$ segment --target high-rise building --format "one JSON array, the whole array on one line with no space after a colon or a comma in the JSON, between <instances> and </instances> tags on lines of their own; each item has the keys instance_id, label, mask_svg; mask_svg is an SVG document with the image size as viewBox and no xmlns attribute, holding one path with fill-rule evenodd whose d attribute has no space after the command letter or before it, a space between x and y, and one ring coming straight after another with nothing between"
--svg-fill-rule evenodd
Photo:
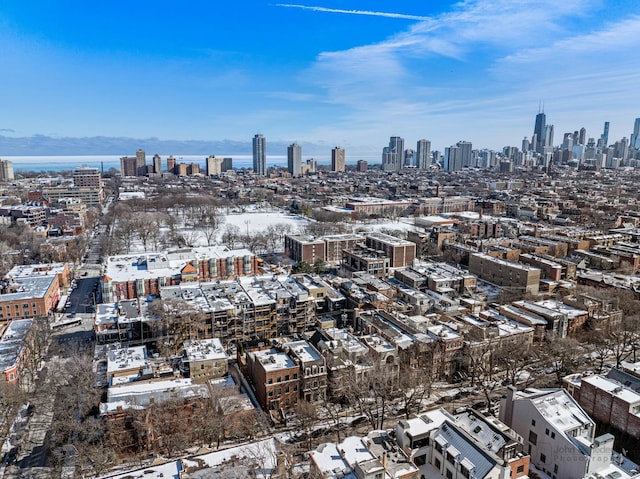
<instances>
[{"instance_id":1,"label":"high-rise building","mask_svg":"<svg viewBox=\"0 0 640 479\"><path fill-rule=\"evenodd\" d=\"M640 149L640 118L636 118L634 124L633 132L631 136L631 140L630 145L635 149Z\"/></svg>"},{"instance_id":2,"label":"high-rise building","mask_svg":"<svg viewBox=\"0 0 640 479\"><path fill-rule=\"evenodd\" d=\"M456 145L458 148L458 154L460 155L462 168L475 166L474 161L473 163L472 143L467 141L459 141Z\"/></svg>"},{"instance_id":3,"label":"high-rise building","mask_svg":"<svg viewBox=\"0 0 640 479\"><path fill-rule=\"evenodd\" d=\"M222 173L222 168L223 158L219 157L215 157L215 155L209 155L206 160L206 175L211 176L218 175Z\"/></svg>"},{"instance_id":4,"label":"high-rise building","mask_svg":"<svg viewBox=\"0 0 640 479\"><path fill-rule=\"evenodd\" d=\"M332 149L331 154L331 171L335 172L339 172L346 171L346 161L345 150L337 146Z\"/></svg>"},{"instance_id":5,"label":"high-rise building","mask_svg":"<svg viewBox=\"0 0 640 479\"><path fill-rule=\"evenodd\" d=\"M420 169L429 169L431 162L431 142L425 139L421 139L417 141L416 156L416 166Z\"/></svg>"},{"instance_id":6,"label":"high-rise building","mask_svg":"<svg viewBox=\"0 0 640 479\"><path fill-rule=\"evenodd\" d=\"M541 154L544 146L543 142L545 138L544 131L546 124L546 116L544 112L540 111L536 116L534 128L534 133L536 140L532 145L535 151Z\"/></svg>"},{"instance_id":7,"label":"high-rise building","mask_svg":"<svg viewBox=\"0 0 640 479\"><path fill-rule=\"evenodd\" d=\"M562 149L571 151L573 147L573 134L571 133L565 133L563 138Z\"/></svg>"},{"instance_id":8,"label":"high-rise building","mask_svg":"<svg viewBox=\"0 0 640 479\"><path fill-rule=\"evenodd\" d=\"M586 130L583 126L579 131L578 136L578 143L582 145L586 145ZM575 138L574 136L574 140L575 142Z\"/></svg>"},{"instance_id":9,"label":"high-rise building","mask_svg":"<svg viewBox=\"0 0 640 479\"><path fill-rule=\"evenodd\" d=\"M403 166L411 168L416 166L415 161L415 152L414 150L409 148L404 151L404 161Z\"/></svg>"},{"instance_id":10,"label":"high-rise building","mask_svg":"<svg viewBox=\"0 0 640 479\"><path fill-rule=\"evenodd\" d=\"M395 136L390 138L389 146L383 149L382 166L384 171L399 171L402 167L404 159L404 139L400 137Z\"/></svg>"},{"instance_id":11,"label":"high-rise building","mask_svg":"<svg viewBox=\"0 0 640 479\"><path fill-rule=\"evenodd\" d=\"M0 181L10 181L15 179L14 175L13 166L12 162L8 160L0 160Z\"/></svg>"},{"instance_id":12,"label":"high-rise building","mask_svg":"<svg viewBox=\"0 0 640 479\"><path fill-rule=\"evenodd\" d=\"M256 175L266 176L266 138L261 134L256 134L253 139L253 170Z\"/></svg>"},{"instance_id":13,"label":"high-rise building","mask_svg":"<svg viewBox=\"0 0 640 479\"><path fill-rule=\"evenodd\" d=\"M553 148L554 130L554 125L545 125L544 132L544 140L542 146L542 153L547 153L552 152Z\"/></svg>"},{"instance_id":14,"label":"high-rise building","mask_svg":"<svg viewBox=\"0 0 640 479\"><path fill-rule=\"evenodd\" d=\"M156 154L153 157L153 173L158 174L162 173L161 159L160 155Z\"/></svg>"},{"instance_id":15,"label":"high-rise building","mask_svg":"<svg viewBox=\"0 0 640 479\"><path fill-rule=\"evenodd\" d=\"M367 161L360 159L362 160L358 160L356 167L356 170L359 172L364 172L368 170L368 165Z\"/></svg>"},{"instance_id":16,"label":"high-rise building","mask_svg":"<svg viewBox=\"0 0 640 479\"><path fill-rule=\"evenodd\" d=\"M176 160L171 154L167 159L167 172L171 173L176 174Z\"/></svg>"},{"instance_id":17,"label":"high-rise building","mask_svg":"<svg viewBox=\"0 0 640 479\"><path fill-rule=\"evenodd\" d=\"M528 137L524 137L524 138L522 141L522 152L525 153L529 152L531 149L531 144L527 138Z\"/></svg>"},{"instance_id":18,"label":"high-rise building","mask_svg":"<svg viewBox=\"0 0 640 479\"><path fill-rule=\"evenodd\" d=\"M602 146L604 147L608 146L609 137L609 133L610 121L609 123L608 121L604 123L604 127L602 137L601 135L602 142Z\"/></svg>"},{"instance_id":19,"label":"high-rise building","mask_svg":"<svg viewBox=\"0 0 640 479\"><path fill-rule=\"evenodd\" d=\"M302 172L302 157L301 146L296 143L292 143L287 149L288 170L291 175L295 177L301 176Z\"/></svg>"},{"instance_id":20,"label":"high-rise building","mask_svg":"<svg viewBox=\"0 0 640 479\"><path fill-rule=\"evenodd\" d=\"M140 149L139 148L136 152L136 171L137 176L145 176L146 174L146 154L144 150Z\"/></svg>"},{"instance_id":21,"label":"high-rise building","mask_svg":"<svg viewBox=\"0 0 640 479\"><path fill-rule=\"evenodd\" d=\"M459 148L455 146L445 147L444 158L444 169L447 171L462 171L462 156Z\"/></svg>"},{"instance_id":22,"label":"high-rise building","mask_svg":"<svg viewBox=\"0 0 640 479\"><path fill-rule=\"evenodd\" d=\"M125 157L120 157L120 164L121 176L126 177L138 176L137 161L137 157Z\"/></svg>"},{"instance_id":23,"label":"high-rise building","mask_svg":"<svg viewBox=\"0 0 640 479\"><path fill-rule=\"evenodd\" d=\"M80 187L103 188L102 178L99 170L96 168L82 167L84 168L77 168L73 173L73 181L74 187Z\"/></svg>"}]
</instances>

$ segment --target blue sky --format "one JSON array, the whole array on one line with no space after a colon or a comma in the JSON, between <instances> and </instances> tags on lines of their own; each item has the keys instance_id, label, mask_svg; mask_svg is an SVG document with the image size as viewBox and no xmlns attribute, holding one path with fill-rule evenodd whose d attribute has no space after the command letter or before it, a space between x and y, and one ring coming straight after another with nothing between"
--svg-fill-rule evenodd
<instances>
[{"instance_id":1,"label":"blue sky","mask_svg":"<svg viewBox=\"0 0 640 479\"><path fill-rule=\"evenodd\" d=\"M102 136L157 137L165 139L248 140L258 131L273 140L334 144L361 150L380 151L390 136L401 135L411 147L420 138L428 138L438 150L465 138L475 146L499 149L506 145L519 146L523 136L531 136L540 99L544 102L548 122L555 124L556 144L561 142L563 132L586 127L588 136L599 137L604 121L611 121L610 142L630 134L634 118L640 117L640 11L636 0L473 0L454 2L424 0L364 1L343 0L279 1L113 1L107 2L1 0L0 7L0 135Z\"/></svg>"}]
</instances>

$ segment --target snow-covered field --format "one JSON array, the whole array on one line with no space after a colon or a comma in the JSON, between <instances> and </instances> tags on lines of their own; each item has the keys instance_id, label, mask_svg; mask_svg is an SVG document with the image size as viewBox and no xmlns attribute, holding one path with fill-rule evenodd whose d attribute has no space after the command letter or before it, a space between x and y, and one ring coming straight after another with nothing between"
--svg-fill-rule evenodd
<instances>
[{"instance_id":1,"label":"snow-covered field","mask_svg":"<svg viewBox=\"0 0 640 479\"><path fill-rule=\"evenodd\" d=\"M271 225L277 226L286 225L291 229L291 233L300 233L309 222L309 220L303 217L289 214L281 210L263 211L255 210L257 211L248 211L243 213L231 214L226 215L217 235L218 242L219 241L227 225L234 225L239 228L241 234L248 234L263 233Z\"/></svg>"}]
</instances>

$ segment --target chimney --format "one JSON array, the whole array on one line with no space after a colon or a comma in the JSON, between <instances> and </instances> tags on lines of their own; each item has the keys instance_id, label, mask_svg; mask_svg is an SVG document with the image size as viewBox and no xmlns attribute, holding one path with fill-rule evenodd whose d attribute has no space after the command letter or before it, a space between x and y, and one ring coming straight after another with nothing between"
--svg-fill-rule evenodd
<instances>
[{"instance_id":1,"label":"chimney","mask_svg":"<svg viewBox=\"0 0 640 479\"><path fill-rule=\"evenodd\" d=\"M387 469L387 453L388 452L384 451L382 457L382 465L385 470Z\"/></svg>"}]
</instances>

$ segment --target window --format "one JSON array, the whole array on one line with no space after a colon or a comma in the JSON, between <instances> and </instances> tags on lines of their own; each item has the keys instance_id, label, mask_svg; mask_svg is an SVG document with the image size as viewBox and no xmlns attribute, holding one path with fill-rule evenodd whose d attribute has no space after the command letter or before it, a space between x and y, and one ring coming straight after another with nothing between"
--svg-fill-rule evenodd
<instances>
[{"instance_id":1,"label":"window","mask_svg":"<svg viewBox=\"0 0 640 479\"><path fill-rule=\"evenodd\" d=\"M290 379L290 375L286 374L288 375L285 375L285 381L289 381Z\"/></svg>"},{"instance_id":2,"label":"window","mask_svg":"<svg viewBox=\"0 0 640 479\"><path fill-rule=\"evenodd\" d=\"M447 469L446 472L446 478L449 479L453 479L453 472L451 470Z\"/></svg>"},{"instance_id":3,"label":"window","mask_svg":"<svg viewBox=\"0 0 640 479\"><path fill-rule=\"evenodd\" d=\"M537 435L534 431L530 431L529 436L529 443L534 444L532 445L537 445Z\"/></svg>"},{"instance_id":4,"label":"window","mask_svg":"<svg viewBox=\"0 0 640 479\"><path fill-rule=\"evenodd\" d=\"M554 473L557 474L558 472L558 465L556 465L558 464L554 465Z\"/></svg>"},{"instance_id":5,"label":"window","mask_svg":"<svg viewBox=\"0 0 640 479\"><path fill-rule=\"evenodd\" d=\"M531 421L531 425L534 426L536 425L535 419L532 419Z\"/></svg>"},{"instance_id":6,"label":"window","mask_svg":"<svg viewBox=\"0 0 640 479\"><path fill-rule=\"evenodd\" d=\"M549 430L547 427L545 430L545 435L549 436Z\"/></svg>"},{"instance_id":7,"label":"window","mask_svg":"<svg viewBox=\"0 0 640 479\"><path fill-rule=\"evenodd\" d=\"M460 469L461 475L466 478L470 478L470 474L469 470L468 470L463 466L461 466Z\"/></svg>"},{"instance_id":8,"label":"window","mask_svg":"<svg viewBox=\"0 0 640 479\"><path fill-rule=\"evenodd\" d=\"M455 464L455 459L453 455L448 452L446 454L446 458L449 463L454 464Z\"/></svg>"},{"instance_id":9,"label":"window","mask_svg":"<svg viewBox=\"0 0 640 479\"><path fill-rule=\"evenodd\" d=\"M278 395L281 395L282 393L282 389L280 388L278 388L276 392L277 392Z\"/></svg>"},{"instance_id":10,"label":"window","mask_svg":"<svg viewBox=\"0 0 640 479\"><path fill-rule=\"evenodd\" d=\"M552 439L555 438L555 432L551 432L551 437Z\"/></svg>"},{"instance_id":11,"label":"window","mask_svg":"<svg viewBox=\"0 0 640 479\"><path fill-rule=\"evenodd\" d=\"M277 378L277 382L281 382L281 376L278 376Z\"/></svg>"},{"instance_id":12,"label":"window","mask_svg":"<svg viewBox=\"0 0 640 479\"><path fill-rule=\"evenodd\" d=\"M294 384L293 389L295 391L299 390L298 389L298 385L296 384Z\"/></svg>"},{"instance_id":13,"label":"window","mask_svg":"<svg viewBox=\"0 0 640 479\"><path fill-rule=\"evenodd\" d=\"M268 384L272 384L273 382L273 378L269 378L268 380Z\"/></svg>"},{"instance_id":14,"label":"window","mask_svg":"<svg viewBox=\"0 0 640 479\"><path fill-rule=\"evenodd\" d=\"M437 458L435 458L434 463L434 465L436 469L440 470L441 466L441 461Z\"/></svg>"},{"instance_id":15,"label":"window","mask_svg":"<svg viewBox=\"0 0 640 479\"><path fill-rule=\"evenodd\" d=\"M437 442L435 444L435 449L440 453L444 452L443 451L443 448L441 444Z\"/></svg>"},{"instance_id":16,"label":"window","mask_svg":"<svg viewBox=\"0 0 640 479\"><path fill-rule=\"evenodd\" d=\"M540 460L542 463L546 463L546 455L542 453L540 455Z\"/></svg>"},{"instance_id":17,"label":"window","mask_svg":"<svg viewBox=\"0 0 640 479\"><path fill-rule=\"evenodd\" d=\"M519 474L524 472L524 465L519 465L517 468L516 473L518 473Z\"/></svg>"}]
</instances>

